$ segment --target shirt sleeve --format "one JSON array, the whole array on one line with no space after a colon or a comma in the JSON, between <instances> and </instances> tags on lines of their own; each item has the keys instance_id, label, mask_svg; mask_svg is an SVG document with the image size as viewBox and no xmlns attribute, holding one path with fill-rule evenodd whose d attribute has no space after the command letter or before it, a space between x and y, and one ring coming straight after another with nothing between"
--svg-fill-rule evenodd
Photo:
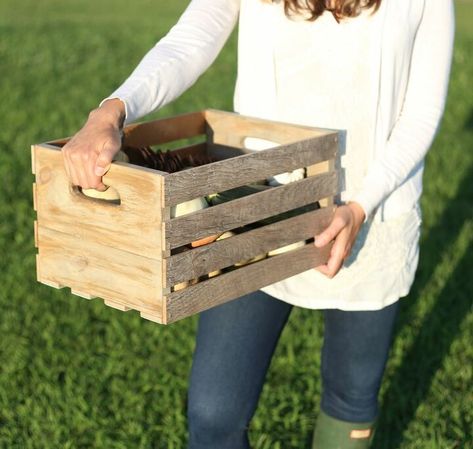
<instances>
[{"instance_id":1,"label":"shirt sleeve","mask_svg":"<svg viewBox=\"0 0 473 449\"><path fill-rule=\"evenodd\" d=\"M126 115L125 124L133 121L169 103L175 99L193 84L198 78L213 62L224 45L235 25L238 17L240 0L192 0L178 21L162 39L147 53L124 83L109 96L101 101L100 105L108 99L117 98L124 102Z\"/></svg>"},{"instance_id":2,"label":"shirt sleeve","mask_svg":"<svg viewBox=\"0 0 473 449\"><path fill-rule=\"evenodd\" d=\"M410 174L424 158L434 139L445 107L453 49L454 33L454 13L453 0L426 0L422 19L418 29L414 44L406 94L401 112L391 132L385 148L369 168L361 189L351 200L359 203L364 210L367 218L382 201L408 178Z\"/></svg>"}]
</instances>

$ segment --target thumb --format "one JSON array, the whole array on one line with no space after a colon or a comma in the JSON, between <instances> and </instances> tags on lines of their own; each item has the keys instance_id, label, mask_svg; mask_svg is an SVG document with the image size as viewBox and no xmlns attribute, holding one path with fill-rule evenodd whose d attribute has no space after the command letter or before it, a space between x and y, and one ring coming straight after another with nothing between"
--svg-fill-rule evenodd
<instances>
[{"instance_id":1,"label":"thumb","mask_svg":"<svg viewBox=\"0 0 473 449\"><path fill-rule=\"evenodd\" d=\"M98 156L96 161L95 166L94 172L96 176L102 176L110 169L111 163L116 152L113 148L109 147L104 147Z\"/></svg>"}]
</instances>

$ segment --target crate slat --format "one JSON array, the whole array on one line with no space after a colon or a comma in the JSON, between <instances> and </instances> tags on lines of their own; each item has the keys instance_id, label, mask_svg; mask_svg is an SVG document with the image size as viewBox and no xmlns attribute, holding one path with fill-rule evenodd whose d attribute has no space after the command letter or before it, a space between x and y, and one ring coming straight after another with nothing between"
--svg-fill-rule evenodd
<instances>
[{"instance_id":1,"label":"crate slat","mask_svg":"<svg viewBox=\"0 0 473 449\"><path fill-rule=\"evenodd\" d=\"M205 116L203 112L197 112L184 114L173 117L160 119L152 121L128 125L124 131L124 144L137 147L157 145L183 139L195 137L206 133L206 127Z\"/></svg>"},{"instance_id":2,"label":"crate slat","mask_svg":"<svg viewBox=\"0 0 473 449\"><path fill-rule=\"evenodd\" d=\"M216 234L275 215L309 204L336 193L338 186L337 172L330 172L272 188L189 214L174 218L165 223L165 230L166 242L172 249L197 239Z\"/></svg>"},{"instance_id":3,"label":"crate slat","mask_svg":"<svg viewBox=\"0 0 473 449\"><path fill-rule=\"evenodd\" d=\"M181 282L196 278L214 271L230 266L243 260L247 260L274 249L274 241L279 240L278 247L284 246L311 238L321 232L329 223L333 215L334 208L330 207L309 212L258 228L235 236L174 255L166 260L167 270L167 285L174 285Z\"/></svg>"},{"instance_id":4,"label":"crate slat","mask_svg":"<svg viewBox=\"0 0 473 449\"><path fill-rule=\"evenodd\" d=\"M300 168L315 164L335 157L338 147L338 136L335 132L323 136L265 150L256 151L229 159L218 161L209 165L205 165L169 174L164 181L164 200L166 204L173 205L205 195L226 190Z\"/></svg>"},{"instance_id":5,"label":"crate slat","mask_svg":"<svg viewBox=\"0 0 473 449\"><path fill-rule=\"evenodd\" d=\"M205 111L205 117L208 124L209 132L211 140L216 143L238 147L243 147L243 139L246 137L252 137L264 139L284 144L292 143L303 140L333 134L330 130L268 120L253 117L245 116L235 113L209 109Z\"/></svg>"},{"instance_id":6,"label":"crate slat","mask_svg":"<svg viewBox=\"0 0 473 449\"><path fill-rule=\"evenodd\" d=\"M172 293L166 297L168 323L174 322L182 318L199 312L254 291L278 281L283 277L289 277L310 269L325 262L331 249L330 245L320 249L309 243L302 248L257 262L242 267L188 287L177 292Z\"/></svg>"}]
</instances>

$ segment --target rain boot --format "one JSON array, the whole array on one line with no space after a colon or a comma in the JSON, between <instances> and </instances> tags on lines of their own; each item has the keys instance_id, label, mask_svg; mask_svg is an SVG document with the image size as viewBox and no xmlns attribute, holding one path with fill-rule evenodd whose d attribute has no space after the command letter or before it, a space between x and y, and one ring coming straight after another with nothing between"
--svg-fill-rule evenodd
<instances>
[{"instance_id":1,"label":"rain boot","mask_svg":"<svg viewBox=\"0 0 473 449\"><path fill-rule=\"evenodd\" d=\"M372 440L374 434L375 422L355 423L344 421L334 418L321 411L317 419L316 425L313 436L312 445L312 449L368 449Z\"/></svg>"}]
</instances>

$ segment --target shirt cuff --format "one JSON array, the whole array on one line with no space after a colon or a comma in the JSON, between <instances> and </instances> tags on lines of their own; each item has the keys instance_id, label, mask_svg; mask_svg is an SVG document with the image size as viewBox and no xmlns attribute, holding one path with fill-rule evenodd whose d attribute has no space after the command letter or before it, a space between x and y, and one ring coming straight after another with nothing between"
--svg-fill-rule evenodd
<instances>
[{"instance_id":1,"label":"shirt cuff","mask_svg":"<svg viewBox=\"0 0 473 449\"><path fill-rule=\"evenodd\" d=\"M366 223L372 214L373 214L375 207L372 200L369 195L365 192L362 191L357 194L348 201L353 202L355 202L359 204L363 210L365 214L364 222L362 223Z\"/></svg>"}]
</instances>

